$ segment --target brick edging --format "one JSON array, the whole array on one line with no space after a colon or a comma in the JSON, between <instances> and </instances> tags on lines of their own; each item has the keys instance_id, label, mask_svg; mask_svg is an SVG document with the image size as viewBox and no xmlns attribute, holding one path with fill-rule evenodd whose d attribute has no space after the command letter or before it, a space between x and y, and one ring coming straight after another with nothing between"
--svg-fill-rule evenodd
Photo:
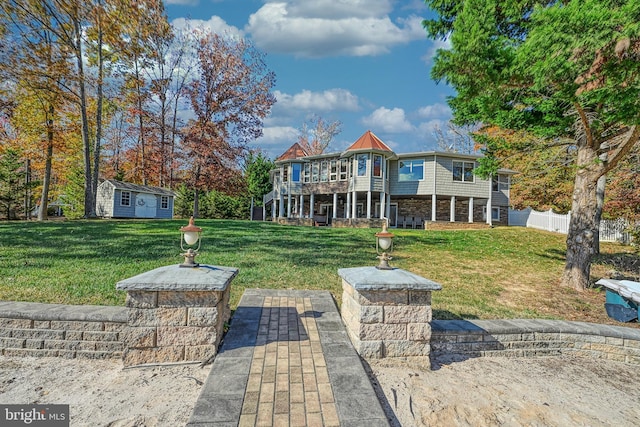
<instances>
[{"instance_id":1,"label":"brick edging","mask_svg":"<svg viewBox=\"0 0 640 427\"><path fill-rule=\"evenodd\" d=\"M527 357L572 354L619 361L640 365L640 329L571 321L514 319L514 320L432 320L431 353L434 358L450 355L457 355L467 357L489 357L493 356L514 357Z\"/></svg>"}]
</instances>

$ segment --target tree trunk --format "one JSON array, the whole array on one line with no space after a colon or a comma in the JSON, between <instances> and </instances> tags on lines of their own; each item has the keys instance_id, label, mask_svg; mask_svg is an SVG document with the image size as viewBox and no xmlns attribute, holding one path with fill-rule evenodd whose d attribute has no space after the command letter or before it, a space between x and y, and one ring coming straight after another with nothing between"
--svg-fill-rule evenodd
<instances>
[{"instance_id":1,"label":"tree trunk","mask_svg":"<svg viewBox=\"0 0 640 427\"><path fill-rule=\"evenodd\" d=\"M585 290L589 285L591 259L594 252L594 239L599 230L596 222L597 208L597 182L601 175L604 167L598 160L597 152L587 144L579 144L577 163L578 168L574 186L571 217L567 239L566 263L562 279L562 285L571 287L579 291Z\"/></svg>"},{"instance_id":2,"label":"tree trunk","mask_svg":"<svg viewBox=\"0 0 640 427\"><path fill-rule=\"evenodd\" d=\"M79 97L81 118L81 126L83 149L84 175L84 216L87 218L95 216L95 199L92 186L91 152L87 106L87 99L85 82L82 33L79 12L77 9L74 18L74 33L75 53L78 72Z\"/></svg>"},{"instance_id":3,"label":"tree trunk","mask_svg":"<svg viewBox=\"0 0 640 427\"><path fill-rule=\"evenodd\" d=\"M596 194L597 202L596 220L596 224L598 231L595 236L594 241L594 254L596 255L600 253L600 235L599 231L605 199L606 175L602 175L597 182Z\"/></svg>"},{"instance_id":4,"label":"tree trunk","mask_svg":"<svg viewBox=\"0 0 640 427\"><path fill-rule=\"evenodd\" d=\"M43 186L40 203L40 208L38 214L38 221L42 221L47 220L48 214L48 199L51 176L52 169L53 141L54 134L53 129L53 121L54 109L53 105L49 105L47 124L47 144L45 166L45 171L43 179Z\"/></svg>"}]
</instances>

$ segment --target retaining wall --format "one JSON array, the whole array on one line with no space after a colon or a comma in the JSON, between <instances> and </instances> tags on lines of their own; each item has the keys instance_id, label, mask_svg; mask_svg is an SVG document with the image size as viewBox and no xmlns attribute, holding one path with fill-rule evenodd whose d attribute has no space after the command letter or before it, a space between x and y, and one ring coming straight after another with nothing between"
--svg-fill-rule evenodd
<instances>
[{"instance_id":1,"label":"retaining wall","mask_svg":"<svg viewBox=\"0 0 640 427\"><path fill-rule=\"evenodd\" d=\"M446 356L471 357L530 357L572 354L596 358L613 360L640 365L640 329L626 327L577 322L545 320L435 320L432 322L431 355L435 358Z\"/></svg>"},{"instance_id":2,"label":"retaining wall","mask_svg":"<svg viewBox=\"0 0 640 427\"><path fill-rule=\"evenodd\" d=\"M91 306L79 306L18 302L0 302L0 354L7 356L44 356L70 358L84 358L99 359L114 358L118 359L122 358L124 332L127 326L127 309L123 307Z\"/></svg>"}]
</instances>

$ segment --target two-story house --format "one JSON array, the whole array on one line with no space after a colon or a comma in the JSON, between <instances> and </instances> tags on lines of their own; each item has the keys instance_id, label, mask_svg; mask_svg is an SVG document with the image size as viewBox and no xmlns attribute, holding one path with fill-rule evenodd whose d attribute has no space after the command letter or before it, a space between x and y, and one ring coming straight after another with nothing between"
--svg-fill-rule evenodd
<instances>
[{"instance_id":1,"label":"two-story house","mask_svg":"<svg viewBox=\"0 0 640 427\"><path fill-rule=\"evenodd\" d=\"M380 220L388 220L391 226L421 228L427 221L502 223L507 225L510 177L516 172L501 169L493 179L482 179L472 173L480 156L436 151L397 154L371 132L367 131L344 152L309 156L297 142L276 160L276 169L271 172L273 191L263 197L265 206L270 206L273 220L285 223L314 224L333 224L337 226L379 226Z\"/></svg>"}]
</instances>

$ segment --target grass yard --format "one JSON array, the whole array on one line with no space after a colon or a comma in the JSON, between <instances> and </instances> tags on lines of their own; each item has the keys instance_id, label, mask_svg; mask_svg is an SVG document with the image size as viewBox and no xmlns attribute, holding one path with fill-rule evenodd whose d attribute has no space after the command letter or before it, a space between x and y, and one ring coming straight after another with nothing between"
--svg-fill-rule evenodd
<instances>
[{"instance_id":1,"label":"grass yard","mask_svg":"<svg viewBox=\"0 0 640 427\"><path fill-rule=\"evenodd\" d=\"M433 296L434 317L442 319L469 318L552 318L616 324L604 312L604 291L593 288L581 293L557 286L564 264L565 236L525 228L499 227L494 229L454 231L390 230L396 235L393 265L442 283L444 289ZM185 220L162 221L98 220L92 221L8 222L0 223L0 300L77 304L119 305L124 303L125 293L115 290L115 282L155 268L181 262L178 229L187 224ZM337 268L376 265L374 230L291 227L262 222L211 220L198 220L196 224L204 228L201 254L197 259L200 263L237 267L241 271L232 284L231 303L234 309L245 288L318 289L331 291L339 304L342 290ZM638 256L631 253L632 249L614 244L602 244L602 253L591 268L594 281L622 265L640 265ZM636 267L626 275L639 274Z\"/></svg>"}]
</instances>

